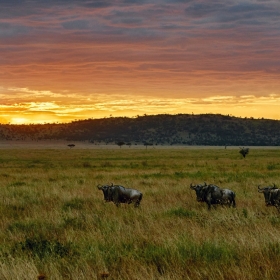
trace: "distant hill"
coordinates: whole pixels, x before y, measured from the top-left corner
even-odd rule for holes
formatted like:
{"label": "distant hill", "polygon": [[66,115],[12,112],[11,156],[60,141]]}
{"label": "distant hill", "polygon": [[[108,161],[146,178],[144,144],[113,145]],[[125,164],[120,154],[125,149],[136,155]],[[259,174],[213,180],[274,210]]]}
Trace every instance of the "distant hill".
{"label": "distant hill", "polygon": [[213,114],[203,114],[199,115],[185,114],[170,115],[166,114],[150,115],[139,116],[135,118],[121,117],[116,117],[97,119],[91,119],[74,121],[70,123],[60,124],[44,124],[16,125],[0,124],[0,140],[31,140],[36,141],[50,139],[73,141],[88,141],[94,143],[102,143],[113,144],[119,142],[126,144],[136,145],[140,144],[169,145],[223,145],[246,146],[276,146],[280,145],[280,121],[267,119],[239,118],[225,115]]}

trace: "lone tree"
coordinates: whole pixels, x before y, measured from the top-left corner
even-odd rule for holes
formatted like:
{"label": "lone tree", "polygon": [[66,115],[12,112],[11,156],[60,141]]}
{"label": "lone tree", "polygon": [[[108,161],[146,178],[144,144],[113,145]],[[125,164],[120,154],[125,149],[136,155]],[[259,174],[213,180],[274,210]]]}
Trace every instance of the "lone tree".
{"label": "lone tree", "polygon": [[154,144],[152,143],[146,142],[142,143],[144,144],[145,147],[146,145],[146,150],[148,146],[153,146],[154,149]]}
{"label": "lone tree", "polygon": [[126,143],[122,141],[120,141],[116,143],[120,148]]}
{"label": "lone tree", "polygon": [[67,145],[71,148],[75,147],[75,144],[69,144]]}
{"label": "lone tree", "polygon": [[249,152],[249,148],[243,148],[245,147],[241,148],[240,149],[239,153],[245,158],[246,156]]}

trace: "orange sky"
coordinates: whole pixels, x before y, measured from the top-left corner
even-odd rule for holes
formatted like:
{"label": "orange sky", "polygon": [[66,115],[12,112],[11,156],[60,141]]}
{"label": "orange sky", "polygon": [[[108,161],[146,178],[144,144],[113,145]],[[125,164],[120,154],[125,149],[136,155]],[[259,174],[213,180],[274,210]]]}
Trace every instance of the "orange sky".
{"label": "orange sky", "polygon": [[280,119],[280,2],[275,0],[224,1],[220,0],[210,1],[175,0],[153,1],[92,1],[88,0],[72,1],[19,1],[1,1],[0,20],[0,123],[28,123],[67,122],[78,119],[141,115],[145,114],[210,113],[218,113],[244,117]]}

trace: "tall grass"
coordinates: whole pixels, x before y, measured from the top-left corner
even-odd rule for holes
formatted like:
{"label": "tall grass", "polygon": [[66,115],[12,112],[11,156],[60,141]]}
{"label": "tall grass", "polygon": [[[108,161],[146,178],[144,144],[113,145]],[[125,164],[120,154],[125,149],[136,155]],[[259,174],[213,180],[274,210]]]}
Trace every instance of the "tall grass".
{"label": "tall grass", "polygon": [[[279,279],[280,247],[280,217],[275,208],[265,207],[263,195],[257,192],[257,185],[265,186],[273,184],[280,185],[279,162],[280,150],[252,150],[244,160],[235,149],[147,149],[117,149],[87,150],[78,149],[64,150],[0,150],[0,190],[1,194],[0,211],[0,279],[36,279],[41,272],[51,279],[101,279],[103,273],[109,273],[108,279],[271,279]],[[196,202],[194,191],[190,190],[190,183],[203,183],[203,181],[236,191],[237,209],[218,206],[208,212],[206,204]],[[135,209],[132,205],[122,205],[118,208],[112,203],[104,202],[102,192],[95,187],[99,184],[108,184],[112,182],[142,191],[143,197],[140,207]]]}

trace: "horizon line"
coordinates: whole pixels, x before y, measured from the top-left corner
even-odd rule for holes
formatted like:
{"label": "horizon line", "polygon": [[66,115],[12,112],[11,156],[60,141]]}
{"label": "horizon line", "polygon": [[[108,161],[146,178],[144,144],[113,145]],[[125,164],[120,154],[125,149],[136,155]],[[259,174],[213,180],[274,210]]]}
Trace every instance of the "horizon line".
{"label": "horizon line", "polygon": [[243,116],[245,117],[230,114],[212,113],[178,113],[170,114],[172,113],[160,113],[158,114],[147,114],[132,116],[115,116],[109,115],[111,116],[98,117],[94,118],[94,117],[82,119],[74,119],[67,122],[40,122],[36,123],[32,122],[24,123],[1,123],[0,121],[0,125],[18,126],[39,125],[57,125],[70,124],[75,122],[79,122],[93,120],[110,119],[125,118],[130,119],[134,119],[142,117],[163,116],[163,115],[168,116],[189,115],[197,116],[208,115],[212,115],[228,117],[233,118],[244,119],[261,120],[280,121],[279,119],[275,119],[264,117],[259,117],[257,118],[252,116],[250,117]]}

